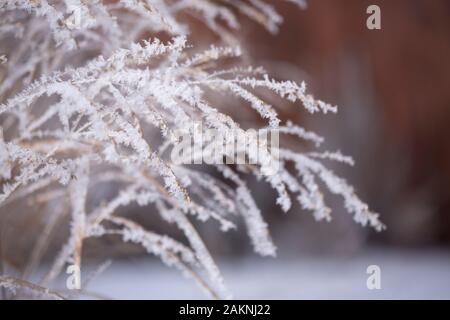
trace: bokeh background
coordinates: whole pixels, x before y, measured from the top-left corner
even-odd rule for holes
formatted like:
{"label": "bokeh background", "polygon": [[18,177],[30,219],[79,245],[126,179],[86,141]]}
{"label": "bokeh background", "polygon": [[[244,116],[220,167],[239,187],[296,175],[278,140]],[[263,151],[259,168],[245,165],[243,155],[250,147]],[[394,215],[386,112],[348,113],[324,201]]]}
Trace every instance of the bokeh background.
{"label": "bokeh background", "polygon": [[[450,244],[450,131],[450,92],[450,3],[444,0],[431,1],[413,0],[373,1],[353,0],[343,1],[313,0],[308,2],[308,10],[298,10],[290,4],[282,1],[272,1],[284,19],[279,34],[272,35],[253,22],[245,20],[240,37],[253,65],[261,65],[277,78],[305,81],[315,96],[340,107],[337,115],[311,115],[288,104],[280,105],[283,120],[290,119],[325,136],[325,149],[338,150],[354,157],[356,164],[352,169],[336,164],[333,169],[349,180],[372,209],[380,213],[388,227],[386,231],[378,233],[363,229],[353,223],[336,198],[334,207],[334,219],[332,223],[316,223],[310,214],[297,207],[287,215],[283,215],[273,201],[274,197],[269,188],[257,183],[253,185],[256,196],[272,224],[272,232],[280,247],[294,255],[300,252],[352,252],[366,246],[397,248],[440,248],[447,251]],[[369,30],[366,26],[366,7],[376,3],[381,9],[382,30]],[[238,240],[225,243],[218,237],[217,243],[218,250],[232,254],[249,249],[241,243],[245,240],[237,236]],[[234,114],[243,122],[254,123],[259,119],[239,108]],[[200,26],[194,35],[205,35]]]}
{"label": "bokeh background", "polygon": [[[323,226],[311,223],[300,212],[302,223],[317,242],[321,238],[334,237],[336,246],[352,246],[355,239],[382,246],[420,247],[433,246],[449,247],[450,239],[450,129],[448,123],[450,119],[450,25],[450,3],[446,1],[395,0],[391,1],[351,1],[316,0],[309,2],[308,10],[299,12],[280,2],[279,9],[285,20],[279,35],[275,37],[250,27],[245,35],[252,43],[251,54],[259,62],[281,78],[305,79],[316,96],[340,106],[338,115],[310,116],[286,109],[286,115],[325,135],[329,149],[338,148],[354,157],[357,164],[351,170],[336,168],[352,181],[361,195],[376,211],[380,212],[389,229],[382,233],[361,236],[359,229],[355,234],[348,229],[355,227],[341,220],[349,220],[343,212],[335,212],[338,222]],[[366,26],[366,8],[371,4],[379,4],[382,14],[382,30],[368,30]],[[290,221],[282,221],[295,228]],[[301,237],[296,240],[303,243]],[[280,228],[285,232],[286,226]]]}

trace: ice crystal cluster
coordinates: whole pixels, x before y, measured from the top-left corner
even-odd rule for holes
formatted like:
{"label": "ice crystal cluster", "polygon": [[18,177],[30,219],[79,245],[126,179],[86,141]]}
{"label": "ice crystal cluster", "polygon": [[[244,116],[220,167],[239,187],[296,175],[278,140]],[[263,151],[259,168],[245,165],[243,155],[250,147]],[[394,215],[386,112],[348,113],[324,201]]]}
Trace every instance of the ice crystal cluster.
{"label": "ice crystal cluster", "polygon": [[[292,103],[292,108],[304,107],[311,113],[337,112],[336,107],[315,99],[306,90],[305,84],[272,79],[264,70],[239,64],[240,49],[235,35],[242,19],[254,20],[272,33],[277,32],[282,19],[270,2],[261,0],[121,0],[111,1],[89,0],[5,0],[0,5],[0,210],[24,199],[33,203],[43,203],[56,217],[67,207],[70,213],[70,236],[60,249],[47,273],[38,284],[1,276],[0,287],[25,287],[40,294],[69,265],[80,266],[83,244],[87,238],[115,235],[124,241],[139,244],[147,251],[196,280],[213,298],[231,297],[219,270],[191,220],[215,220],[222,231],[234,229],[236,219],[243,219],[254,250],[263,256],[274,255],[276,251],[260,209],[246,183],[246,176],[255,175],[275,189],[278,195],[276,201],[284,211],[289,211],[292,201],[298,201],[303,209],[310,210],[317,220],[331,220],[331,215],[319,186],[324,184],[330,193],[341,195],[346,208],[357,223],[381,230],[384,226],[366,204],[359,199],[350,185],[324,165],[322,161],[333,160],[353,164],[352,160],[338,152],[315,151],[303,153],[280,147],[278,174],[265,174],[264,163],[231,166],[226,164],[209,165],[209,171],[200,170],[195,166],[176,165],[169,160],[168,151],[179,143],[176,132],[192,133],[189,124],[196,120],[215,130],[242,130],[238,120],[227,115],[227,104],[217,99],[217,94],[237,97],[267,121],[267,129],[280,131],[281,136],[292,135],[311,142],[313,148],[321,145],[323,138],[288,121],[284,123],[278,116],[272,97],[278,96]],[[148,215],[157,214],[183,232],[186,241],[179,241],[146,229],[116,210],[134,204],[148,208]],[[189,22],[198,19],[221,39],[206,49],[197,48],[194,35],[190,35]],[[115,195],[98,197],[94,191],[111,184],[119,186]],[[292,5],[305,6],[302,0],[291,0]]]}

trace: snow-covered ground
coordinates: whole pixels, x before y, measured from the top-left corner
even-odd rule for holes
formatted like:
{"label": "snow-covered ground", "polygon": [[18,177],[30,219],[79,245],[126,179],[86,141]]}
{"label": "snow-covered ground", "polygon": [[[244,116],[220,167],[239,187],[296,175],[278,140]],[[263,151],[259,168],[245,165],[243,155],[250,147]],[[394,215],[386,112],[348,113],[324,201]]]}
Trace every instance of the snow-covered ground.
{"label": "snow-covered ground", "polygon": [[[374,251],[364,254],[344,257],[316,256],[305,256],[296,260],[279,258],[273,259],[248,258],[229,262],[219,260],[219,264],[228,285],[236,299],[406,299],[450,299],[450,252],[424,251],[417,252],[393,251]],[[205,299],[206,297],[193,281],[185,278],[175,270],[167,268],[151,260],[138,260],[116,261],[102,274],[97,277],[89,286],[88,290],[117,299]],[[369,265],[378,265],[381,270],[381,290],[368,290],[366,284],[367,276],[366,270]]]}

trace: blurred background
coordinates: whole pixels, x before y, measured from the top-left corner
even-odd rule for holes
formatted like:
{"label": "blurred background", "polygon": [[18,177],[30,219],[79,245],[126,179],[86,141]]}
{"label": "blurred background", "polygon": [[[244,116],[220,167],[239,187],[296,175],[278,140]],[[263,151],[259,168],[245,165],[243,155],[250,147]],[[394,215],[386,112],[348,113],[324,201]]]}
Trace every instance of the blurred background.
{"label": "blurred background", "polygon": [[[289,228],[302,230],[287,241],[297,243],[299,247],[315,245],[318,250],[352,250],[357,242],[390,247],[437,247],[448,248],[450,241],[450,129],[450,92],[450,3],[446,1],[397,0],[391,1],[351,1],[315,0],[310,2],[307,10],[299,12],[285,4],[279,3],[279,10],[285,19],[278,36],[271,36],[255,28],[245,28],[245,37],[251,40],[251,55],[272,74],[285,79],[305,80],[314,94],[324,100],[339,106],[338,115],[313,116],[286,108],[285,115],[324,135],[326,139],[325,149],[337,149],[354,157],[357,165],[353,168],[334,168],[353,183],[361,196],[375,211],[380,212],[388,228],[380,234],[366,232],[353,224],[342,209],[335,208],[335,221],[330,224],[317,224],[305,213],[298,213],[298,225],[291,222],[292,216],[280,218],[280,237],[292,237]],[[372,3],[381,7],[382,30],[368,30],[366,26],[366,9]]]}
{"label": "blurred background", "polygon": [[[314,95],[325,101],[339,106],[339,114],[311,115],[289,104],[281,105],[280,115],[323,135],[326,141],[323,149],[338,150],[355,158],[356,164],[353,168],[331,163],[333,170],[353,184],[359,195],[375,211],[379,213],[388,230],[379,233],[356,225],[337,199],[327,198],[333,209],[333,222],[316,223],[311,214],[295,206],[285,215],[275,204],[275,195],[269,187],[249,180],[253,193],[269,224],[278,252],[278,259],[262,259],[253,253],[242,225],[240,231],[224,234],[208,223],[197,225],[210,250],[224,271],[224,276],[237,298],[450,298],[450,2],[446,0],[342,0],[309,0],[307,10],[300,10],[285,1],[272,1],[285,20],[278,35],[271,35],[255,23],[245,20],[239,36],[252,64],[264,66],[275,78],[305,81]],[[108,296],[121,298],[205,298],[191,281],[183,279],[176,271],[164,268],[155,260],[142,260],[143,251],[106,239],[86,247],[85,255],[100,260],[110,258],[112,250],[117,254],[113,265],[92,283],[92,289]],[[382,273],[382,290],[369,291],[366,287],[366,267],[373,264],[379,265]],[[368,30],[366,26],[366,9],[371,3],[381,7],[381,30]],[[139,208],[134,208],[131,213],[143,225],[153,226],[159,222],[143,217]],[[250,114],[239,114],[243,122],[253,123],[258,120]],[[203,25],[194,25],[193,35],[203,35]],[[18,245],[26,253],[27,244]]]}
{"label": "blurred background", "polygon": [[[326,141],[323,149],[338,150],[355,158],[356,165],[350,168],[335,164],[333,169],[354,185],[359,195],[376,211],[381,213],[382,219],[388,226],[386,231],[378,233],[363,229],[356,225],[340,205],[340,201],[335,201],[333,223],[316,223],[311,215],[297,207],[285,216],[274,203],[271,190],[258,183],[253,184],[254,192],[272,225],[272,231],[281,251],[287,250],[294,255],[301,251],[314,252],[351,252],[367,245],[394,248],[440,248],[447,250],[450,244],[450,135],[450,92],[450,2],[443,0],[432,1],[414,0],[374,1],[352,0],[340,1],[326,0],[310,0],[306,10],[298,10],[289,3],[273,1],[278,11],[285,19],[278,34],[272,35],[255,23],[244,19],[241,41],[253,64],[263,66],[276,78],[307,82],[310,91],[322,100],[339,106],[339,114],[311,115],[289,104],[280,105],[283,120],[289,119],[323,135]],[[381,8],[382,30],[368,30],[366,8],[375,3]],[[236,245],[217,239],[217,246],[225,252],[247,251],[240,238]],[[259,119],[240,110],[236,113],[244,122],[253,123]]]}

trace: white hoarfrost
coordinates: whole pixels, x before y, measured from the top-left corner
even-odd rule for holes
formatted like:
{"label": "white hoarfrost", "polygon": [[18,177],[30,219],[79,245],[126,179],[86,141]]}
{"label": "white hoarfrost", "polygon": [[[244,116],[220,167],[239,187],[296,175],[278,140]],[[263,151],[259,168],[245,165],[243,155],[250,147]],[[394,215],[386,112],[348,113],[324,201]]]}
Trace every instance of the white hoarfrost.
{"label": "white hoarfrost", "polygon": [[[57,1],[5,0],[0,5],[1,64],[0,69],[0,209],[22,198],[49,203],[48,209],[54,211],[69,206],[71,213],[71,234],[39,285],[0,276],[0,286],[12,289],[23,287],[40,294],[61,297],[41,289],[58,276],[67,264],[81,265],[83,243],[88,238],[114,234],[124,241],[141,245],[147,251],[196,280],[213,298],[231,297],[218,268],[190,219],[215,220],[223,231],[237,228],[232,220],[241,215],[255,251],[262,255],[275,255],[276,249],[261,211],[245,181],[245,176],[251,173],[261,177],[279,193],[276,201],[284,211],[288,211],[294,198],[318,220],[331,220],[331,212],[318,185],[318,179],[333,193],[342,196],[346,208],[356,222],[381,230],[385,227],[359,198],[350,185],[322,164],[322,160],[334,160],[352,165],[354,160],[338,152],[316,151],[301,153],[285,148],[279,150],[279,169],[276,174],[266,175],[271,153],[265,153],[263,158],[248,154],[253,163],[247,166],[208,165],[223,177],[210,171],[198,171],[195,166],[178,165],[171,162],[167,151],[178,145],[177,132],[190,132],[190,123],[202,121],[205,129],[243,132],[237,119],[226,115],[227,104],[214,98],[214,93],[228,94],[240,99],[267,121],[266,130],[276,130],[282,135],[293,135],[319,147],[324,138],[279,118],[274,104],[266,99],[272,94],[302,106],[310,112],[337,112],[336,107],[315,99],[307,93],[305,84],[271,79],[262,68],[236,66],[242,51],[234,45],[239,42],[232,31],[240,27],[236,12],[257,22],[274,34],[283,20],[270,3],[262,0],[236,1],[189,0],[185,1],[146,0],[94,1],[71,0]],[[117,210],[133,203],[149,208],[184,233],[186,244],[143,228],[126,217],[117,215]],[[196,50],[195,37],[189,38],[189,19],[181,21],[179,12],[201,21],[220,37],[223,47],[213,46],[206,50]],[[118,186],[117,195],[98,198],[99,185],[105,183]],[[170,41],[141,37],[158,32],[169,34]],[[148,133],[152,128],[160,131],[160,137]],[[303,1],[290,0],[300,6],[306,5]],[[248,150],[259,150],[257,144]]]}

